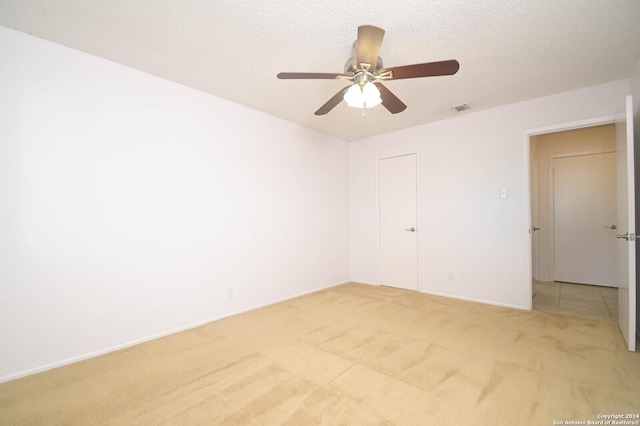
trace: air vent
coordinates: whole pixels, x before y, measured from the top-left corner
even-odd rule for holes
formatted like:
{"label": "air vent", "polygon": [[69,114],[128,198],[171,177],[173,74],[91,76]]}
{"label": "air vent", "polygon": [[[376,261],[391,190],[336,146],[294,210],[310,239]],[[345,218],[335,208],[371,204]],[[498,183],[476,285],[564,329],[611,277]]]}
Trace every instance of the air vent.
{"label": "air vent", "polygon": [[460,112],[471,109],[471,108],[467,103],[463,103],[449,108],[452,112]]}

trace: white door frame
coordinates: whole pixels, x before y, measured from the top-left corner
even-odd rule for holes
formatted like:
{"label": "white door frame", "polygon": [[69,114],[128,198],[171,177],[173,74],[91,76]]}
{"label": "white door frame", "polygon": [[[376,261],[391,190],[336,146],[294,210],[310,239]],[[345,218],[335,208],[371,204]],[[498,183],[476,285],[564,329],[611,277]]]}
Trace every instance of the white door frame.
{"label": "white door frame", "polygon": [[[616,150],[593,150],[589,151],[582,151],[570,153],[549,154],[548,185],[548,218],[547,241],[554,242],[555,230],[554,201],[554,177],[553,168],[554,160],[561,158],[590,155],[613,153],[615,154]],[[552,280],[555,280],[555,245],[551,242],[549,245],[548,261],[551,266],[549,273]]]}
{"label": "white door frame", "polygon": [[376,157],[375,172],[375,188],[376,210],[377,256],[376,279],[377,284],[380,285],[381,267],[381,249],[380,226],[380,198],[379,194],[380,190],[379,180],[380,176],[379,169],[379,165],[381,160],[411,155],[415,155],[416,161],[416,212],[417,244],[417,291],[420,292],[421,288],[420,284],[421,270],[421,217],[420,213],[421,209],[420,192],[420,156],[416,149],[411,151],[403,151],[396,153],[381,155]]}
{"label": "white door frame", "polygon": [[[540,221],[539,208],[539,204],[537,200],[539,192],[538,183],[538,160],[537,158],[530,161],[530,173],[532,174],[531,183],[532,192],[530,199],[532,200],[536,198],[535,209],[533,209],[535,203],[531,202],[532,220],[532,229],[531,233],[532,245],[532,278],[535,279],[540,276],[540,271],[539,266],[540,262],[539,249],[540,230],[538,226]],[[533,231],[533,227],[538,227],[537,234]],[[535,263],[533,261],[535,256]],[[535,215],[535,221],[533,220]]]}
{"label": "white door frame", "polygon": [[533,286],[532,253],[531,219],[531,183],[530,156],[531,136],[602,125],[615,123],[615,114],[582,120],[556,124],[538,128],[528,129],[523,132],[523,205],[525,216],[525,222],[522,230],[526,233],[526,238],[523,239],[523,251],[525,254],[525,265],[522,281],[526,299],[524,302],[525,309],[532,310]]}

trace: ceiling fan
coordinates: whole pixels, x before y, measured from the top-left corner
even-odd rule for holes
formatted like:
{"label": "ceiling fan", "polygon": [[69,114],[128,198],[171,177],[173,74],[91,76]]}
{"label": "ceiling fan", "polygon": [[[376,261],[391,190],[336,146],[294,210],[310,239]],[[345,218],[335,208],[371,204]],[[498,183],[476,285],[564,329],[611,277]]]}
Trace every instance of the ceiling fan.
{"label": "ceiling fan", "polygon": [[355,55],[345,63],[344,73],[315,73],[281,72],[276,76],[280,79],[335,79],[349,81],[349,85],[343,88],[316,111],[314,115],[325,115],[344,99],[349,106],[361,108],[370,108],[381,103],[388,110],[393,114],[404,111],[407,107],[403,102],[383,85],[381,81],[448,75],[454,75],[459,69],[459,64],[457,60],[450,60],[417,64],[388,68],[384,68],[382,59],[378,56],[385,31],[375,26],[365,25],[358,27],[358,37],[354,44]]}

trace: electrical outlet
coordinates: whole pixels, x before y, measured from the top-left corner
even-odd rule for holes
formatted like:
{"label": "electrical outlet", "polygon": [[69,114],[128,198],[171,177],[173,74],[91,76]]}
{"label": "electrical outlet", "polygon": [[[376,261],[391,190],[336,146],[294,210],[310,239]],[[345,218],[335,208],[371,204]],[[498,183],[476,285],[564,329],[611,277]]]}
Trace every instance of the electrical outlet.
{"label": "electrical outlet", "polygon": [[448,280],[451,281],[455,281],[456,277],[454,273],[453,272],[449,272],[448,275]]}
{"label": "electrical outlet", "polygon": [[228,288],[227,293],[227,298],[233,298],[234,294],[234,292],[233,288]]}

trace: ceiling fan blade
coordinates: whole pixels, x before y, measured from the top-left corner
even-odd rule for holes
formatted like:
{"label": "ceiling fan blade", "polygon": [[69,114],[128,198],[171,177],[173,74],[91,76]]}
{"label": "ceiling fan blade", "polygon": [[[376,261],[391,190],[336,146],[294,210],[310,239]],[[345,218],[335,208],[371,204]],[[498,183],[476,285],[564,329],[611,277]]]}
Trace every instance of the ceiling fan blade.
{"label": "ceiling fan blade", "polygon": [[299,72],[282,72],[276,75],[278,79],[339,79],[340,77],[344,77],[348,78],[351,75],[343,73],[321,73]]}
{"label": "ceiling fan blade", "polygon": [[342,89],[337,93],[322,106],[313,114],[317,115],[324,115],[329,112],[342,101],[345,91],[352,85],[348,85]]}
{"label": "ceiling fan blade", "polygon": [[359,69],[362,63],[370,64],[372,69],[376,66],[379,53],[385,32],[383,29],[374,26],[366,25],[358,27],[358,38],[356,43],[357,57],[356,67]]}
{"label": "ceiling fan blade", "polygon": [[392,73],[392,77],[386,78],[382,78],[386,80],[392,80],[413,78],[437,76],[448,75],[453,75],[458,71],[460,66],[457,60],[449,60],[443,61],[426,63],[387,68],[381,69],[380,74],[391,71]]}
{"label": "ceiling fan blade", "polygon": [[375,82],[376,86],[380,89],[380,96],[382,100],[382,105],[393,114],[395,114],[404,111],[407,107],[404,103],[385,86],[379,82]]}

